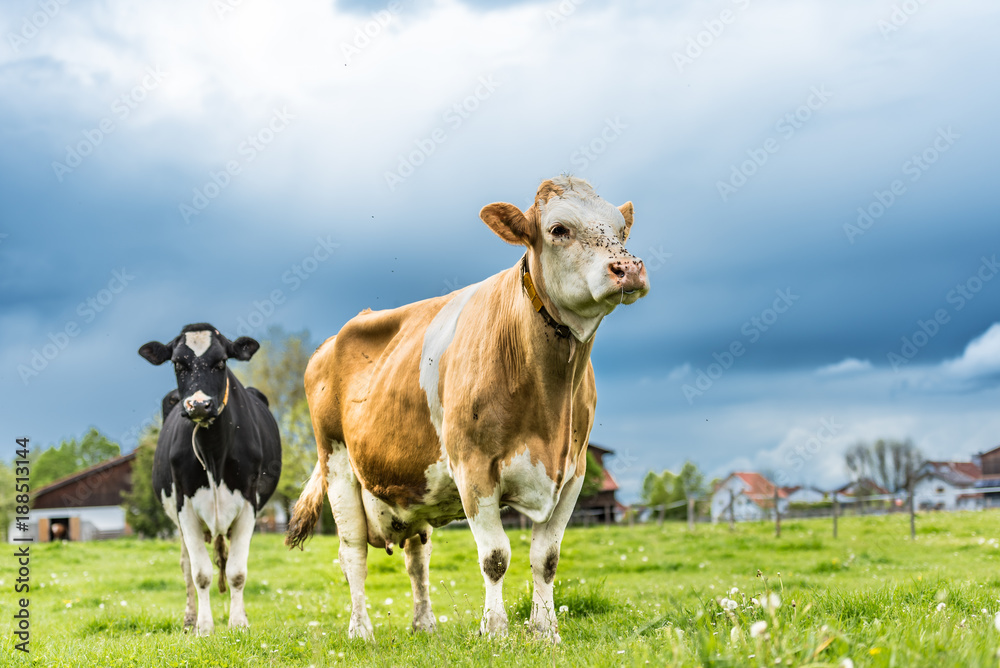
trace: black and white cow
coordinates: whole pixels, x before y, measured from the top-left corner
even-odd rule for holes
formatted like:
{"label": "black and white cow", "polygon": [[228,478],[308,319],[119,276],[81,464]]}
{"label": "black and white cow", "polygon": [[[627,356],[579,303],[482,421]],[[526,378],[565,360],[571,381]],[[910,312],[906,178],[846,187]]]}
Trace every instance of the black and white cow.
{"label": "black and white cow", "polygon": [[[184,618],[185,630],[196,625],[198,635],[209,635],[215,630],[208,596],[214,567],[206,543],[213,544],[219,568],[219,590],[224,593],[227,580],[231,591],[229,628],[248,626],[243,600],[249,548],[257,514],[273,493],[281,473],[281,446],[278,428],[265,396],[254,388],[245,388],[227,367],[228,358],[247,362],[259,348],[258,342],[245,336],[231,342],[211,325],[202,323],[185,326],[180,335],[169,343],[149,342],[141,347],[138,354],[156,366],[172,360],[178,387],[163,399],[164,421],[154,458],[153,485],[167,512],[179,529],[182,543],[181,564],[187,587],[187,603]],[[228,555],[225,540],[230,539]]]}

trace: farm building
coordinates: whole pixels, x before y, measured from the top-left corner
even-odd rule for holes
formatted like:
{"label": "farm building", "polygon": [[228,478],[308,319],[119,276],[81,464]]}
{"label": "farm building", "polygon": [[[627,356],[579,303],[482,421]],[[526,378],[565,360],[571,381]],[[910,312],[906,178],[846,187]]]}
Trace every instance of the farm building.
{"label": "farm building", "polygon": [[[862,480],[852,481],[832,491],[840,505],[850,505],[870,503],[876,503],[876,501],[870,499],[870,497],[883,497],[889,495],[888,490],[869,479],[860,479]],[[886,499],[877,502],[887,506]]]}
{"label": "farm building", "polygon": [[828,493],[813,487],[803,486],[796,486],[783,488],[787,500],[789,505],[798,505],[802,506],[821,503],[831,500]]}
{"label": "farm building", "polygon": [[924,464],[914,485],[914,503],[918,510],[943,510],[950,511],[980,509],[983,504],[983,494],[976,492],[975,485],[982,477],[982,472],[976,464],[971,462],[955,462],[929,461]]}
{"label": "farm building", "polygon": [[[990,489],[1000,487],[1000,446],[988,451],[979,454],[973,457],[973,463],[979,466],[981,474],[980,479],[976,481],[975,488]],[[982,492],[981,503],[982,507],[995,507],[1000,506],[1000,492]]]}
{"label": "farm building", "polygon": [[53,482],[32,493],[32,507],[27,534],[15,531],[16,527],[12,522],[8,536],[30,537],[40,542],[59,540],[85,541],[116,537],[130,533],[122,503],[122,494],[131,490],[132,463],[136,456],[133,452],[106,461]]}
{"label": "farm building", "polygon": [[[711,497],[710,511],[712,522],[725,521],[731,516],[737,521],[750,521],[767,519],[773,516],[774,509],[775,485],[761,474],[752,472],[735,472],[717,485]],[[780,512],[785,513],[788,506],[787,491],[778,487],[778,508]]]}

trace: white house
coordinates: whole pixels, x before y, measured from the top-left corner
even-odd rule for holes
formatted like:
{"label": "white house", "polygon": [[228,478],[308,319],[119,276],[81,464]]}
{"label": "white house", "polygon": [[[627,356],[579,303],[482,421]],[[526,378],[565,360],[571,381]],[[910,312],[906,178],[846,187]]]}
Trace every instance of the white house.
{"label": "white house", "polygon": [[[769,519],[773,517],[775,486],[759,473],[747,472],[734,472],[718,485],[711,498],[710,510],[712,522],[727,521],[730,516],[730,505],[732,505],[732,515],[736,521],[748,521]],[[787,511],[788,502],[786,491],[778,488],[778,509],[783,513]]]}
{"label": "white house", "polygon": [[982,476],[979,467],[970,462],[944,462],[927,461],[919,472],[919,478],[914,485],[914,503],[918,510],[943,510],[947,511],[979,509],[983,507],[983,495],[975,490],[975,484]]}
{"label": "white house", "polygon": [[783,488],[788,504],[815,504],[830,500],[827,493],[812,487],[797,486],[793,487]]}

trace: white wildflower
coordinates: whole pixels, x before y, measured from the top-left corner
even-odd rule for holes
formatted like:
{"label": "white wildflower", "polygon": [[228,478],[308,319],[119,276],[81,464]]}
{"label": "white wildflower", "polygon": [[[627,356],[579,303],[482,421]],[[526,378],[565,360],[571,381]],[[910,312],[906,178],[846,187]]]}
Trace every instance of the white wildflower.
{"label": "white wildflower", "polygon": [[731,643],[736,644],[740,638],[739,628],[734,626],[731,630],[730,635]]}
{"label": "white wildflower", "polygon": [[998,611],[995,616],[994,621],[995,628],[999,631],[1000,631],[1000,611]]}
{"label": "white wildflower", "polygon": [[740,591],[737,587],[733,587],[730,591],[728,595],[733,596],[739,595]]}
{"label": "white wildflower", "polygon": [[386,606],[390,606],[393,604],[393,600],[391,597],[385,599],[384,604]]}
{"label": "white wildflower", "polygon": [[944,602],[940,602],[936,607],[936,612],[940,612],[946,608],[946,603]]}
{"label": "white wildflower", "polygon": [[438,621],[442,623],[446,623],[448,621],[448,617],[445,615],[441,615],[440,617],[439,615]]}
{"label": "white wildflower", "polygon": [[724,597],[719,602],[721,607],[727,610],[733,610],[738,607],[738,603],[734,600]]}
{"label": "white wildflower", "polygon": [[560,613],[565,613],[569,611],[569,607],[566,605],[562,605],[558,608]]}
{"label": "white wildflower", "polygon": [[750,634],[752,638],[756,638],[762,635],[766,630],[768,625],[766,621],[760,620],[752,624],[750,628]]}
{"label": "white wildflower", "polygon": [[854,668],[854,663],[850,658],[844,658],[841,662],[837,668]]}

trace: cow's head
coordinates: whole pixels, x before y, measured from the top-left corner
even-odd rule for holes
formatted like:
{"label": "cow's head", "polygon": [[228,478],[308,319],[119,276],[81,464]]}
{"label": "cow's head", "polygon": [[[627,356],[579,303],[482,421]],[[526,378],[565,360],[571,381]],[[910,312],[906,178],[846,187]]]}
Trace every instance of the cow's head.
{"label": "cow's head", "polygon": [[166,344],[154,341],[145,344],[138,351],[140,355],[154,365],[159,365],[169,360],[173,362],[183,414],[197,423],[210,421],[219,415],[227,403],[230,390],[226,361],[231,358],[243,361],[248,361],[259,348],[259,343],[250,337],[241,337],[234,341],[230,341],[211,325],[203,323],[185,326],[178,337]]}
{"label": "cow's head", "polygon": [[630,201],[617,208],[599,197],[585,180],[564,176],[543,182],[537,192],[534,203],[525,213],[510,203],[494,203],[483,208],[480,214],[485,223],[506,242],[527,246],[530,272],[536,288],[548,302],[554,316],[569,327],[576,338],[582,341],[590,340],[603,317],[620,304],[631,304],[648,293],[649,283],[644,263],[624,248],[633,222],[633,207]]}

